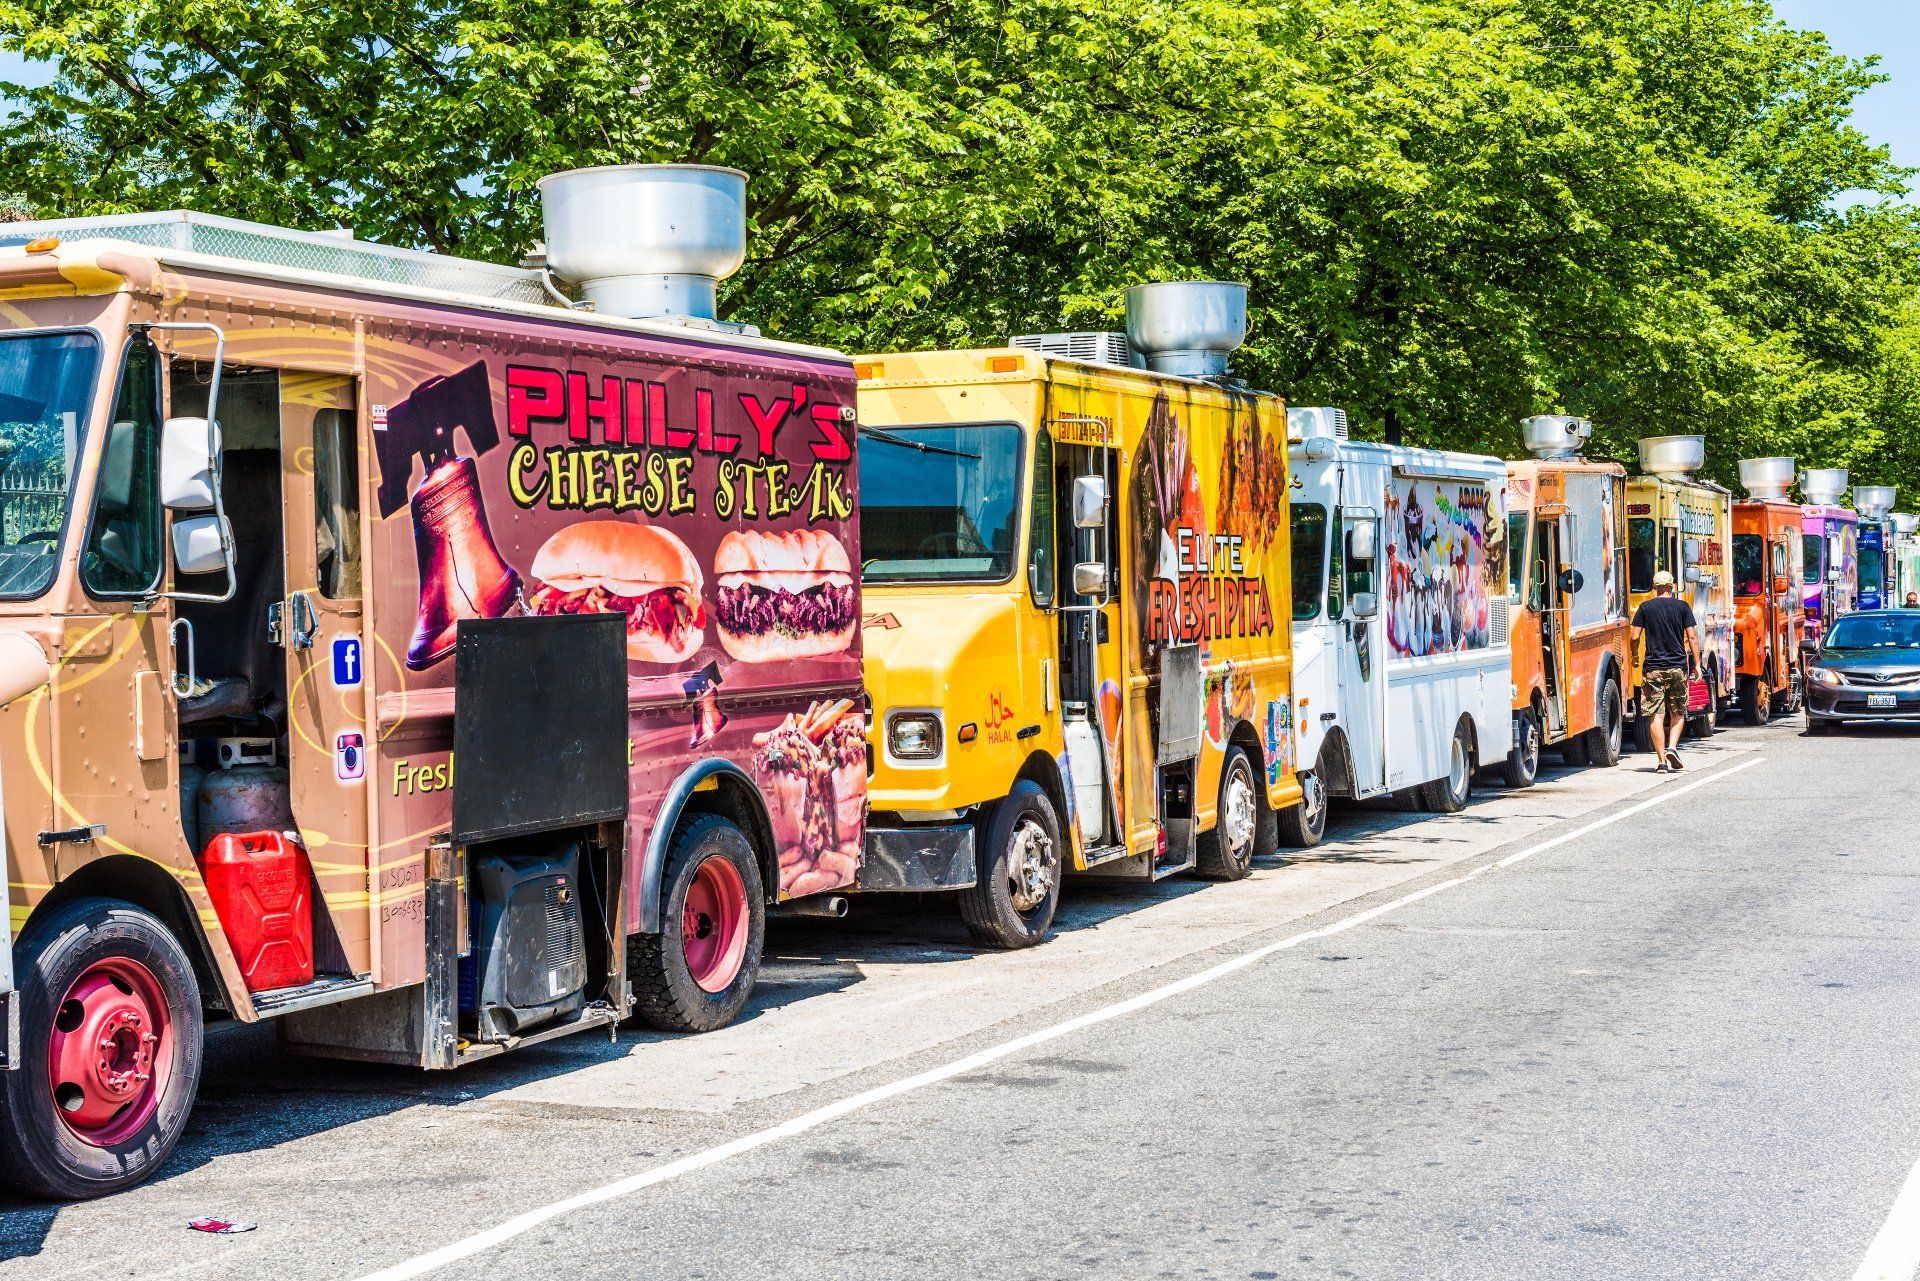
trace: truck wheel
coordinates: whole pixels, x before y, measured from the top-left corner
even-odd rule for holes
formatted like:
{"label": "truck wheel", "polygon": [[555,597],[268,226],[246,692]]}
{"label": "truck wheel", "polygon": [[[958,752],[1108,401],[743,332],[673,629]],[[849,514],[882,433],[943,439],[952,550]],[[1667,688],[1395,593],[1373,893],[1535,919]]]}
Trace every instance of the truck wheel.
{"label": "truck wheel", "polygon": [[129,904],[97,897],[73,901],[30,927],[20,941],[19,998],[22,1002],[22,1061],[17,1071],[0,1072],[0,1181],[29,1196],[65,1200],[91,1198],[124,1190],[148,1178],[164,1163],[182,1134],[197,1092],[201,1072],[203,1023],[198,983],[182,946],[154,916]]}
{"label": "truck wheel", "polygon": [[1513,719],[1513,742],[1512,747],[1502,766],[1501,777],[1507,786],[1518,789],[1531,787],[1537,779],[1541,759],[1542,741],[1539,723],[1530,709],[1516,714]]}
{"label": "truck wheel", "polygon": [[1317,764],[1313,771],[1300,774],[1299,779],[1303,789],[1302,801],[1277,814],[1277,837],[1280,842],[1292,848],[1311,848],[1318,845],[1324,837],[1330,804],[1325,778],[1326,770]]}
{"label": "truck wheel", "polygon": [[1275,817],[1266,804],[1255,769],[1244,748],[1230,747],[1223,761],[1215,827],[1197,838],[1196,873],[1206,880],[1237,881],[1250,874],[1254,858],[1271,856],[1279,847]]}
{"label": "truck wheel", "polygon": [[747,836],[733,823],[718,815],[700,814],[684,822],[675,837],[667,859],[660,933],[633,935],[629,940],[629,968],[639,1016],[654,1027],[675,1032],[704,1032],[723,1027],[735,1019],[752,992],[764,947],[765,897],[759,865]]}
{"label": "truck wheel", "polygon": [[1456,813],[1464,809],[1471,795],[1472,775],[1472,752],[1466,724],[1463,720],[1457,727],[1450,746],[1448,773],[1440,778],[1418,785],[1417,794],[1421,807],[1429,812],[1447,814]]}
{"label": "truck wheel", "polygon": [[1624,746],[1624,716],[1622,700],[1617,682],[1610,678],[1604,684],[1598,708],[1598,723],[1584,734],[1586,764],[1609,769],[1620,762]]}
{"label": "truck wheel", "polygon": [[1761,679],[1756,675],[1741,674],[1738,679],[1738,694],[1742,723],[1750,727],[1762,726],[1767,722],[1770,712],[1771,694],[1763,688]]}
{"label": "truck wheel", "polygon": [[1045,939],[1058,905],[1062,867],[1060,824],[1046,792],[1034,782],[1022,779],[992,809],[980,827],[976,884],[959,892],[958,901],[964,921],[976,941],[991,948],[1018,949],[1032,946]]}

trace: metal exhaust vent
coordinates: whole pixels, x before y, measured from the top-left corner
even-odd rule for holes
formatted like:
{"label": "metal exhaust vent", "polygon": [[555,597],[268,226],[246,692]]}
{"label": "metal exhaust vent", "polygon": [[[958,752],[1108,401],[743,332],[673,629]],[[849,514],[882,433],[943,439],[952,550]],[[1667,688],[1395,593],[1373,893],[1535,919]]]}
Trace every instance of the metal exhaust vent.
{"label": "metal exhaust vent", "polygon": [[1754,501],[1778,501],[1786,498],[1796,476],[1796,459],[1790,456],[1772,456],[1739,460],[1737,465],[1741,484]]}
{"label": "metal exhaust vent", "polygon": [[629,318],[683,318],[711,322],[716,318],[717,284],[739,270],[745,255],[745,198],[747,175],[737,170],[706,165],[606,165],[560,172],[540,179],[547,261],[556,276],[577,288],[596,311]]}

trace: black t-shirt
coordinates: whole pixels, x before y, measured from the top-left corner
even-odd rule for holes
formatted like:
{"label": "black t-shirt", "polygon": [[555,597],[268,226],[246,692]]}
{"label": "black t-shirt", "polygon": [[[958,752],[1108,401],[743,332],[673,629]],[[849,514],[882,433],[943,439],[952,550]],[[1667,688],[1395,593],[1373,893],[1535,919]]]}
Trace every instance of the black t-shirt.
{"label": "black t-shirt", "polygon": [[1656,596],[1641,602],[1631,621],[1631,627],[1644,629],[1645,653],[1643,666],[1645,670],[1685,669],[1687,665],[1685,638],[1687,632],[1696,626],[1695,616],[1687,602],[1674,596]]}

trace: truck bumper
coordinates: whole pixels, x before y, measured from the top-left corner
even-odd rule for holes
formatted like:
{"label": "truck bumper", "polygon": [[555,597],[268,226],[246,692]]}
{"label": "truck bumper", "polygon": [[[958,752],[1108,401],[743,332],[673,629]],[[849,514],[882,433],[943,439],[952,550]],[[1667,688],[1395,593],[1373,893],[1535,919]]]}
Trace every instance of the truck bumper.
{"label": "truck bumper", "polygon": [[863,860],[854,889],[858,892],[893,892],[928,891],[966,888],[975,884],[975,830],[971,824],[950,825],[907,825],[866,829]]}

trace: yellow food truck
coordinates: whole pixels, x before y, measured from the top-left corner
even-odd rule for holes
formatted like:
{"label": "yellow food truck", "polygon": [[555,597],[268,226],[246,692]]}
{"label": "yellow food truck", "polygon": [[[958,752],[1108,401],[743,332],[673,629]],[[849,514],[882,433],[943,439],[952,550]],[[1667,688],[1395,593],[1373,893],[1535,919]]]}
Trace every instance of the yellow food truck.
{"label": "yellow food truck", "polygon": [[1130,289],[1126,334],[1041,334],[998,349],[872,355],[858,358],[865,668],[872,708],[871,810],[856,891],[956,890],[971,933],[990,946],[1026,947],[1046,936],[1066,872],[1148,880],[1192,869],[1212,879],[1238,879],[1300,821],[1292,696],[1285,411],[1281,400],[1226,377],[1226,356],[1245,336],[1245,287],[1193,281]]}

